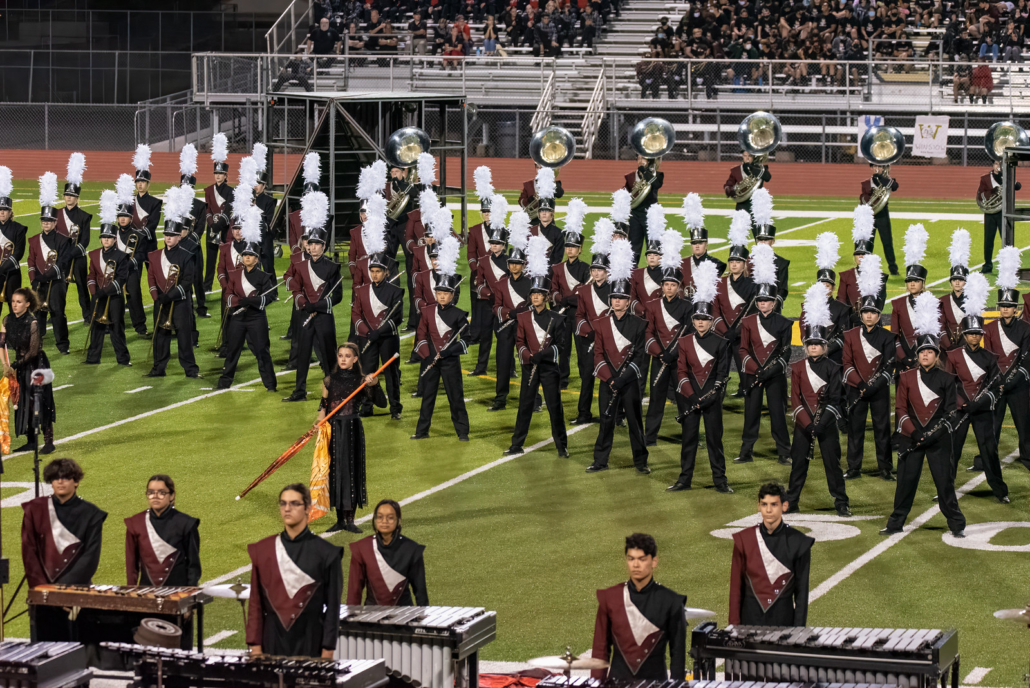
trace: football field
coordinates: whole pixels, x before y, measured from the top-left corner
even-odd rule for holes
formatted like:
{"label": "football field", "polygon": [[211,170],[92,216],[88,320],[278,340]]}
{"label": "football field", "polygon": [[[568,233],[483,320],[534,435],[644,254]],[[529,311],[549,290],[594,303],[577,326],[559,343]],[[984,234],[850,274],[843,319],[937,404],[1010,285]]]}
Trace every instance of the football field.
{"label": "football field", "polygon": [[[492,363],[486,376],[464,379],[472,442],[457,443],[441,393],[429,440],[409,441],[418,413],[417,366],[402,365],[403,419],[392,421],[384,408],[366,422],[369,500],[391,497],[404,504],[404,533],[425,545],[429,597],[433,605],[482,606],[498,612],[497,639],[481,654],[484,660],[516,661],[590,648],[596,607],[595,590],[624,580],[623,537],[636,530],[652,533],[659,543],[658,581],[688,596],[688,605],[715,610],[719,624],[726,624],[733,529],[756,523],[756,488],[768,479],[787,481],[790,468],[778,465],[766,422],[752,463],[726,468],[733,495],[715,492],[702,448],[691,492],[665,493],[679,474],[679,434],[670,404],[657,447],[651,448],[649,477],[633,471],[626,428],[617,429],[610,472],[587,475],[598,426],[569,427],[569,459],[556,457],[545,413],[536,415],[522,456],[505,457],[517,411],[518,382],[514,381],[506,412],[486,413],[495,385]],[[124,518],[145,509],[144,480],[155,472],[171,473],[178,485],[177,507],[200,519],[203,582],[249,582],[247,544],[280,530],[275,495],[284,483],[308,480],[313,443],[242,501],[234,497],[310,426],[317,412],[319,370],[311,369],[307,403],[284,404],[296,374],[279,371],[279,393],[265,392],[253,356],[245,349],[232,390],[214,390],[222,362],[212,351],[218,330],[218,294],[207,296],[213,318],[199,321],[200,348],[195,350],[204,380],[186,379],[173,356],[166,378],[148,379],[150,342],[127,332],[134,367],[118,367],[108,344],[101,366],[83,366],[86,333],[74,294],[68,296],[72,355],[58,355],[49,334],[44,344],[55,372],[57,453],[77,459],[87,472],[79,493],[109,513],[97,583],[124,584]],[[814,462],[802,498],[802,513],[786,519],[818,538],[812,556],[810,626],[958,629],[963,682],[987,687],[1024,684],[1030,640],[1027,629],[992,617],[993,611],[1027,604],[1030,545],[1030,473],[1015,461],[1016,434],[1009,417],[999,446],[1012,503],[1004,506],[993,499],[981,473],[965,472],[976,452],[970,435],[956,484],[968,524],[966,540],[953,540],[932,498],[936,491],[926,470],[906,531],[887,539],[877,535],[893,506],[894,486],[870,474],[847,484],[853,518],[837,517],[818,461]],[[814,247],[817,234],[834,231],[842,241],[838,271],[851,267],[851,215],[855,199],[776,198],[777,253],[790,260],[790,293],[783,314],[798,317],[804,290],[815,280]],[[971,267],[982,263],[982,217],[973,202],[909,201],[892,200],[895,251],[903,266],[903,235],[909,223],[922,222],[929,232],[928,283],[936,295],[948,292],[948,246],[953,229],[964,226],[973,236]],[[19,503],[32,496],[32,454],[3,456],[2,545],[12,564],[8,599],[21,575]],[[244,647],[240,606],[218,599],[207,608],[204,631],[218,649]],[[712,255],[726,260],[730,204],[726,199],[705,198]],[[283,340],[292,303],[280,289],[280,302],[268,308],[273,358],[278,372],[286,362],[290,342]],[[39,223],[35,181],[21,181],[15,185],[15,216],[35,235]],[[742,423],[743,401],[727,398],[724,408],[726,460],[736,457]],[[336,309],[338,341],[347,337],[351,285],[346,281],[344,303]],[[556,217],[561,225],[564,203],[578,194],[593,208],[608,209],[609,195],[565,193]],[[579,386],[575,363],[570,388],[563,393],[566,420],[574,418]],[[681,197],[662,197],[670,226],[682,229]],[[95,214],[101,185],[86,184],[81,195],[84,209]],[[7,623],[7,636],[28,637],[26,615]],[[904,293],[902,278],[889,279],[888,299]],[[359,536],[343,533],[329,539],[341,547]],[[25,609],[23,588],[7,617]],[[467,224],[479,222],[478,203],[472,200]],[[865,469],[875,470],[870,431]],[[415,338],[405,334],[401,354],[405,361]],[[359,513],[366,536],[372,531],[367,509]],[[475,345],[462,362],[467,373],[474,366]],[[1018,247],[1030,248],[1021,226],[1016,231]],[[312,525],[320,533],[334,520],[326,517]],[[468,288],[463,285],[459,306],[468,309]],[[595,213],[587,216],[586,254]],[[99,247],[96,217],[90,247]],[[280,276],[288,260],[276,261]]]}

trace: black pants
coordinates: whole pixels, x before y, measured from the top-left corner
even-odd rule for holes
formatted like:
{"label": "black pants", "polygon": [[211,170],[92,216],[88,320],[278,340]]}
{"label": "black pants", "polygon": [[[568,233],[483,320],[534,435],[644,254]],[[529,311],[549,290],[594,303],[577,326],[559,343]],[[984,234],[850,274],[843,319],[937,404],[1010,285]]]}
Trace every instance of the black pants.
{"label": "black pants", "polygon": [[641,400],[639,385],[633,382],[624,385],[617,395],[610,413],[605,413],[612,400],[612,391],[607,383],[600,383],[599,408],[601,415],[600,425],[597,439],[595,443],[593,465],[607,466],[613,443],[617,410],[619,408],[623,409],[628,427],[634,465],[639,466],[647,466],[648,454],[644,433]]}
{"label": "black pants", "polygon": [[262,383],[267,390],[274,390],[278,387],[271,358],[267,316],[264,311],[247,308],[238,316],[228,316],[225,340],[226,356],[217,385],[218,389],[227,388],[232,385],[243,348],[245,343],[256,358]]}
{"label": "black pants", "polygon": [[272,277],[273,283],[275,282],[274,253],[273,239],[270,231],[266,231],[261,239],[261,252],[260,259],[262,270]]}
{"label": "black pants", "polygon": [[413,330],[417,328],[420,314],[414,303],[415,297],[413,259],[413,254],[404,249],[405,267],[405,277],[407,285],[407,303],[408,313],[407,326]]}
{"label": "black pants", "polygon": [[[573,327],[565,327],[562,331],[562,335],[557,342],[559,353],[559,364],[560,384],[562,390],[568,388],[571,370],[571,355],[573,335]],[[565,323],[574,323],[576,316],[576,309],[569,308],[562,313],[565,318]]]}
{"label": "black pants", "polygon": [[87,260],[86,256],[79,256],[73,259],[71,266],[71,273],[74,279],[76,286],[78,300],[82,315],[83,320],[88,320],[91,313],[91,300],[87,285],[88,272],[87,269]]}
{"label": "black pants", "polygon": [[889,213],[889,209],[886,208],[874,216],[874,242],[877,232],[880,237],[885,257],[891,272],[897,272],[897,265],[894,252],[891,222]]}
{"label": "black pants", "polygon": [[476,323],[477,317],[479,321],[479,338],[470,337],[470,343],[478,343],[477,362],[474,370],[485,372],[487,370],[493,345],[494,330],[496,323],[495,317],[492,313],[491,300],[477,299],[472,302],[472,322]]}
{"label": "black pants", "polygon": [[537,395],[541,385],[549,416],[552,436],[559,453],[567,448],[567,435],[565,427],[564,413],[559,385],[560,376],[558,366],[552,363],[543,362],[536,365],[523,365],[518,411],[511,446],[521,449],[526,439],[534,411]]}
{"label": "black pants", "polygon": [[[363,337],[358,338],[359,350],[363,350],[361,357],[362,370],[367,374],[373,373],[400,350],[400,341],[398,335],[384,336],[376,342],[370,343]],[[403,407],[400,401],[400,361],[396,360],[386,368],[383,374],[385,378],[385,386],[391,415],[402,413]],[[361,409],[368,412],[372,412],[372,403],[368,400]]]}
{"label": "black pants", "polygon": [[[207,314],[206,295],[204,280],[199,278],[194,280],[193,285],[197,313],[202,316]],[[203,267],[203,258],[202,253],[199,249],[193,256],[193,261],[195,273],[194,274],[198,276],[202,274]]]}
{"label": "black pants", "polygon": [[[752,387],[745,399],[744,424],[742,436],[742,443],[739,454],[740,457],[748,457],[752,455],[754,445],[758,439],[760,426],[763,396],[765,397],[770,417],[771,432],[775,442],[778,456],[783,457],[790,456],[791,448],[786,419],[787,381],[785,374],[779,374],[766,381],[762,386]],[[742,384],[750,384],[751,375],[742,375]]]}
{"label": "black pants", "polygon": [[902,529],[913,504],[917,490],[925,457],[937,490],[940,509],[946,518],[949,528],[954,532],[963,530],[965,526],[965,519],[959,508],[952,478],[951,457],[951,440],[944,436],[925,448],[910,452],[905,458],[898,461],[897,483],[893,512],[886,523],[889,529]]}
{"label": "black pants", "polygon": [[[629,221],[629,240],[633,249],[633,264],[634,268],[638,265],[646,236],[646,208],[642,205],[632,210]],[[657,99],[657,85],[655,88],[655,96]]]}
{"label": "black pants", "polygon": [[[304,312],[294,308],[291,315],[291,320],[288,332],[291,333],[290,342],[290,348],[287,365],[287,369],[296,369],[298,366],[298,353],[300,338],[296,334],[307,316]],[[325,356],[320,348],[321,342],[315,340],[312,351],[319,362],[325,360]],[[310,366],[310,354],[308,360],[304,362],[304,366]]]}
{"label": "black pants", "polygon": [[964,415],[952,435],[953,442],[952,451],[952,482],[956,478],[958,465],[970,427],[972,427],[986,479],[995,497],[1000,499],[1008,495],[1008,488],[1002,477],[997,439],[993,430],[994,419],[991,411],[988,410],[971,415]]}
{"label": "black pants", "polygon": [[136,332],[142,334],[147,332],[147,321],[145,309],[143,308],[141,285],[141,270],[131,271],[125,286],[126,301],[128,307],[131,325]]}
{"label": "black pants", "polygon": [[578,404],[577,419],[582,422],[590,422],[592,415],[595,380],[593,372],[594,368],[591,347],[593,343],[593,335],[586,337],[575,334],[574,339],[577,352],[577,364],[581,382],[579,399]]}
{"label": "black pants", "polygon": [[847,401],[851,406],[848,418],[847,461],[849,471],[861,471],[863,461],[867,414],[871,414],[875,452],[878,471],[893,471],[893,455],[890,448],[891,434],[891,414],[892,410],[889,385],[885,385],[867,398],[859,400],[859,392],[856,387],[846,386]]}
{"label": "black pants", "polygon": [[482,333],[482,329],[488,322],[484,323],[481,312],[477,313],[477,307],[481,301],[474,288],[470,288],[470,307],[469,311],[470,317],[470,324],[468,332],[470,342],[475,342],[479,340]]}
{"label": "black pants", "polygon": [[1003,246],[1005,238],[1002,221],[1002,212],[986,214],[984,214],[984,266],[993,268],[994,247],[996,235],[1000,235]]}
{"label": "black pants", "polygon": [[311,314],[299,310],[297,325],[294,331],[294,338],[297,342],[297,362],[295,392],[307,393],[306,384],[311,354],[313,349],[322,352],[321,363],[323,374],[328,375],[332,372],[335,362],[336,343],[335,320],[332,314],[316,312],[305,328],[304,324]]}
{"label": "black pants", "polygon": [[998,400],[994,412],[994,427],[996,440],[1000,442],[1001,432],[1007,406],[1011,413],[1012,419],[1017,431],[1018,443],[1018,460],[1030,470],[1030,416],[1030,397],[1028,397],[1028,386],[1024,383],[1017,383],[1014,387],[1005,390]]}
{"label": "black pants", "polygon": [[[153,372],[164,373],[170,358],[170,348],[172,337],[176,337],[178,361],[185,372],[189,375],[199,374],[199,368],[195,361],[193,349],[192,334],[194,318],[192,307],[192,300],[188,295],[186,299],[165,304],[155,303],[154,315],[153,355],[154,359]],[[171,320],[174,327],[174,333],[162,327],[158,323],[167,321],[169,310],[173,305]]]}
{"label": "black pants", "polygon": [[48,317],[50,319],[52,326],[56,348],[62,352],[67,353],[69,349],[69,344],[67,318],[65,314],[67,291],[67,283],[61,278],[47,282],[42,282],[35,284],[34,288],[38,295],[41,303],[45,300],[48,305],[47,308],[41,308],[35,312],[41,338],[45,334]]}
{"label": "black pants", "polygon": [[[817,437],[821,457],[824,466],[829,493],[834,500],[835,508],[839,509],[849,506],[842,469],[840,467],[841,449],[836,422],[829,424]],[[808,459],[812,441],[809,437],[799,426],[795,424],[791,452],[792,464],[789,481],[787,500],[792,507],[799,506],[801,493],[806,481],[810,463]]]}
{"label": "black pants", "polygon": [[[687,414],[682,420],[681,472],[676,481],[691,486],[697,451],[699,444],[699,431],[702,417],[704,421],[706,446],[714,486],[726,485],[725,458],[722,441],[723,433],[723,411],[721,398],[702,411]],[[681,395],[677,394],[681,407],[685,405]]]}
{"label": "black pants", "polygon": [[[646,416],[645,437],[648,444],[656,442],[663,421],[666,404],[670,389],[670,384],[676,384],[674,379],[677,375],[677,365],[675,361],[666,365],[659,379],[658,374],[663,364],[660,358],[652,358],[650,369],[650,384],[649,407]],[[684,409],[684,404],[680,396],[676,394],[677,408],[681,414]]]}
{"label": "black pants", "polygon": [[213,244],[209,242],[205,244],[207,246],[204,276],[203,282],[205,291],[208,292],[212,291],[213,286],[216,274],[219,249],[219,244]]}
{"label": "black pants", "polygon": [[426,371],[422,378],[423,392],[420,413],[416,428],[416,435],[427,435],[430,429],[441,378],[450,408],[451,421],[458,437],[467,436],[469,432],[469,420],[464,401],[463,381],[459,356],[448,356],[442,358]]}
{"label": "black pants", "polygon": [[120,293],[109,297],[98,296],[95,313],[95,318],[99,319],[104,313],[106,307],[109,324],[104,325],[94,322],[90,325],[90,342],[87,355],[86,362],[93,364],[100,362],[104,343],[105,335],[110,335],[111,343],[115,353],[116,361],[120,364],[127,365],[130,361],[130,355],[127,348],[124,327],[124,300]]}
{"label": "black pants", "polygon": [[[752,213],[752,205],[751,200],[749,197],[747,200],[735,204],[735,210],[746,210],[750,216]],[[752,233],[754,233],[756,227],[752,227]]]}
{"label": "black pants", "polygon": [[[3,287],[4,299],[10,312],[10,305],[13,294],[22,284],[22,274],[20,269],[11,269],[0,278],[3,283]],[[0,311],[2,311],[2,304],[0,304]]]}
{"label": "black pants", "polygon": [[514,368],[515,358],[516,329],[519,325],[510,319],[506,327],[499,326],[496,333],[497,344],[496,349],[496,382],[494,404],[502,406],[506,404],[510,388],[511,373]]}

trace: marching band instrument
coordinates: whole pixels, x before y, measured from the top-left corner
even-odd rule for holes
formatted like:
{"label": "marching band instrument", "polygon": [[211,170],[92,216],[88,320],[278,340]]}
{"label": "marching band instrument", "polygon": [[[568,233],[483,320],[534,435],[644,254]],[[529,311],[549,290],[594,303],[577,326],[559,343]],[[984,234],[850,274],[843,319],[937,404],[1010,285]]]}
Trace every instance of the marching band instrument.
{"label": "marching band instrument", "polygon": [[[117,263],[113,260],[108,260],[105,265],[103,277],[103,288],[114,278]],[[108,296],[105,302],[105,307],[102,315],[96,320],[97,324],[106,325],[110,324],[109,317],[109,308],[111,296]]]}
{"label": "marching band instrument", "polygon": [[[906,146],[904,137],[897,128],[886,126],[875,126],[867,128],[863,135],[859,145],[862,156],[874,165],[887,167],[901,159],[904,154]],[[868,204],[872,209],[874,214],[880,212],[887,204],[891,192],[892,180],[888,175],[886,184],[873,188]]]}
{"label": "marching band instrument", "polygon": [[430,150],[430,138],[425,131],[417,127],[405,127],[393,132],[384,148],[384,156],[389,166],[405,169],[405,180],[406,188],[391,194],[386,213],[390,219],[397,219],[404,213],[410,202],[414,187],[418,180],[416,167],[419,155]]}
{"label": "marching band instrument", "polygon": [[[557,179],[561,167],[565,165],[575,157],[576,149],[575,137],[567,130],[560,126],[552,125],[535,133],[530,141],[529,148],[530,157],[540,166],[555,169],[555,179]],[[532,221],[538,218],[540,197],[536,196],[523,208]]]}
{"label": "marching band instrument", "polygon": [[[1025,146],[1030,145],[1030,138],[1025,130],[1013,121],[1000,121],[991,125],[985,134],[984,147],[989,157],[994,161],[1003,160],[1005,149],[1014,146]],[[990,214],[1000,212],[1003,204],[1002,187],[999,185],[994,188],[992,195],[988,197],[981,193],[977,200],[978,205],[984,213]]]}
{"label": "marching band instrument", "polygon": [[132,232],[126,241],[127,254],[130,259],[134,258],[135,251],[136,251],[139,240],[139,236],[136,232]]}
{"label": "marching band instrument", "polygon": [[557,656],[547,656],[529,659],[528,663],[532,666],[539,668],[562,671],[566,678],[571,678],[571,670],[599,670],[608,668],[611,664],[602,658],[582,657],[573,654],[567,645],[565,654]]}
{"label": "marching band instrument", "polygon": [[17,641],[0,642],[0,687],[51,688],[70,688],[78,686],[88,686],[93,676],[92,671],[88,669],[85,647],[77,642],[42,642],[28,643]]}
{"label": "marching band instrument", "polygon": [[[46,264],[46,272],[49,272],[56,265],[57,255],[56,251],[52,250],[49,250],[47,255]],[[40,304],[39,308],[42,310],[48,310],[50,295],[53,283],[53,279],[47,282],[47,288],[46,295]]]}
{"label": "marching band instrument", "polygon": [[[173,312],[174,312],[175,301],[171,301],[169,307],[167,317],[165,321],[161,321],[160,316],[160,306],[159,308],[157,321],[159,327],[170,331],[174,331],[174,325],[172,321]],[[180,269],[178,265],[174,264],[169,266],[169,275],[168,279],[170,283],[167,291],[177,287]]]}
{"label": "marching band instrument", "polygon": [[[6,244],[4,244],[2,249],[0,249],[0,266],[13,256],[14,244],[8,240]],[[6,277],[0,287],[0,302],[6,301]]]}
{"label": "marching band instrument", "polygon": [[1007,609],[995,611],[993,615],[997,619],[1012,620],[1026,624],[1030,628],[1030,606],[1025,608]]}
{"label": "marching band instrument", "polygon": [[631,207],[636,208],[646,199],[656,178],[663,156],[669,152],[675,144],[675,131],[667,120],[650,116],[638,122],[630,133],[629,142],[637,154],[648,160],[644,173],[639,173],[631,191]]}
{"label": "marching band instrument", "polygon": [[782,139],[782,127],[778,119],[773,114],[762,111],[756,111],[744,119],[738,127],[737,134],[738,142],[742,149],[755,157],[752,164],[760,168],[756,175],[748,175],[742,166],[742,179],[734,188],[733,200],[738,204],[748,201],[761,182],[769,154],[777,148]]}
{"label": "marching band instrument", "polygon": [[[77,240],[80,230],[79,226],[75,224],[72,224],[68,235],[73,245],[77,244]],[[69,272],[65,279],[66,283],[70,284],[75,282],[73,271],[69,267]]]}
{"label": "marching band instrument", "polygon": [[158,614],[184,614],[209,602],[211,598],[198,587],[180,586],[139,586],[46,584],[32,588],[28,591],[28,605],[71,607]]}

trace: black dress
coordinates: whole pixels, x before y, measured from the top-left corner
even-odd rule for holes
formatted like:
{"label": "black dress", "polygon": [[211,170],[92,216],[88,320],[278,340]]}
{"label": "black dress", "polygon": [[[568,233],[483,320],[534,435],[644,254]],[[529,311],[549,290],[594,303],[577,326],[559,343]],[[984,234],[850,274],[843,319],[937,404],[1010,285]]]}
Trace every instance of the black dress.
{"label": "black dress", "polygon": [[[30,380],[33,370],[50,368],[49,360],[42,348],[37,318],[27,311],[21,317],[10,313],[5,317],[4,324],[6,331],[4,341],[7,347],[11,367],[15,370],[20,389],[15,416],[15,435],[28,435],[33,413],[33,395]],[[43,385],[39,430],[43,430],[52,426],[56,419],[56,411],[54,401],[52,384]]]}
{"label": "black dress", "polygon": [[[362,422],[357,413],[362,403],[368,401],[381,408],[387,407],[387,400],[380,384],[373,387],[366,387],[330,418],[331,429],[329,482],[330,506],[340,510],[352,512],[367,505],[365,462],[365,440]],[[363,381],[363,376],[355,369],[338,369],[322,381],[329,394],[322,398],[321,406],[327,414],[357,389]]]}

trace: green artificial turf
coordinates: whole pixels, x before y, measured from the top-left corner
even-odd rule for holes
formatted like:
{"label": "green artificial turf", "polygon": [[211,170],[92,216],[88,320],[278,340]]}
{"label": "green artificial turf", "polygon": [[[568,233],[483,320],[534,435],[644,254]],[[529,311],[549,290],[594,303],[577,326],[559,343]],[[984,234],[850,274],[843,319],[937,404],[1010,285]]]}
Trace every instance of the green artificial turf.
{"label": "green artificial turf", "polygon": [[[753,464],[727,466],[733,496],[714,492],[703,448],[699,453],[693,491],[668,495],[664,490],[679,474],[679,434],[669,407],[658,446],[650,451],[651,476],[633,472],[626,431],[618,429],[609,473],[586,475],[597,427],[570,428],[570,459],[558,459],[551,443],[546,413],[535,416],[525,447],[544,445],[417,499],[404,508],[406,534],[427,545],[427,577],[432,604],[483,606],[498,612],[498,638],[481,653],[484,660],[516,660],[590,647],[596,603],[594,590],[625,579],[621,538],[637,529],[655,534],[661,551],[657,579],[688,596],[688,604],[715,610],[719,623],[726,623],[731,543],[709,534],[755,512],[756,487],[767,479],[787,480],[789,467],[778,466],[765,423]],[[205,380],[186,380],[173,355],[166,379],[144,379],[150,343],[127,334],[134,367],[116,367],[109,345],[101,366],[83,366],[84,325],[71,325],[72,356],[57,355],[49,334],[45,342],[56,376],[56,391],[58,439],[88,433],[61,444],[55,456],[74,456],[87,470],[80,494],[109,512],[97,583],[124,583],[124,518],[145,508],[144,480],[155,472],[168,472],[177,480],[179,508],[201,519],[203,581],[221,577],[247,564],[246,545],[279,530],[274,498],[282,484],[309,478],[311,445],[242,501],[234,496],[309,427],[317,411],[316,393],[307,403],[283,404],[295,374],[280,374],[278,395],[263,391],[252,355],[244,350],[236,379],[238,390],[213,391],[222,362],[210,352],[217,334],[217,297],[208,297],[214,318],[199,321],[201,347],[195,352]],[[974,667],[991,668],[983,686],[1019,685],[1026,666],[1026,629],[991,617],[992,611],[1026,604],[1027,552],[959,550],[941,540],[947,525],[939,515],[855,571],[810,605],[809,625],[904,628],[959,628],[963,678]],[[492,363],[486,377],[464,379],[473,442],[456,443],[443,394],[439,398],[430,440],[411,442],[419,401],[411,398],[418,368],[402,365],[403,421],[395,422],[381,412],[366,421],[369,499],[409,498],[502,458],[514,424],[519,383],[514,380],[507,412],[485,413],[494,391]],[[858,536],[818,543],[812,553],[812,590],[884,541],[877,535],[892,507],[894,487],[868,475],[847,485],[854,515],[876,517],[852,522]],[[789,317],[800,314],[801,294],[815,276],[813,245],[784,245],[789,241],[811,242],[822,231],[835,231],[843,241],[839,269],[850,267],[850,220],[790,216],[776,221],[784,242],[775,250],[791,261],[792,292],[784,310]],[[983,484],[959,500],[969,523],[1025,521],[1030,479],[1025,468],[1009,462],[1005,469],[1013,504],[999,505]],[[932,236],[926,264],[936,293],[947,291],[947,245],[958,221],[923,221]],[[205,632],[237,631],[216,647],[243,647],[242,618],[237,603],[218,599],[207,608]],[[802,499],[803,513],[837,521],[818,460],[814,463]],[[18,550],[21,513],[12,507],[1,513],[4,551],[11,559],[11,592],[23,573]],[[283,341],[290,307],[282,303],[268,308],[276,370],[285,363],[289,342]],[[34,182],[17,183],[15,215],[35,233],[39,224]],[[776,199],[777,210],[851,211],[853,199]],[[896,200],[895,212],[977,213],[975,204]],[[728,398],[724,412],[727,460],[734,458],[742,423],[742,402]],[[4,461],[4,482],[32,482],[32,456],[23,454]],[[933,485],[926,472],[911,518],[932,508]],[[1026,547],[1030,529],[1007,529],[991,544]],[[574,417],[579,385],[574,364],[572,385],[563,395],[566,420]],[[966,222],[973,237],[973,265],[982,261],[982,223]],[[1003,457],[1015,452],[1015,433],[1010,419],[1000,445]],[[729,218],[712,216],[707,223],[713,237],[725,238]],[[961,462],[958,486],[980,475],[964,472],[974,452],[971,439]],[[101,185],[85,185],[83,207],[94,213]],[[25,615],[6,625],[9,636],[28,636]],[[347,309],[337,309],[339,341],[348,334]],[[899,265],[906,221],[894,220]],[[607,193],[583,197],[595,205],[607,205]],[[889,296],[902,294],[903,282],[890,279]],[[341,533],[330,540],[340,546],[359,537]],[[68,314],[78,321],[77,299],[70,293]],[[679,209],[681,198],[662,198],[670,212]],[[726,199],[705,199],[710,208],[728,207]],[[24,593],[19,594],[10,615],[24,610]],[[725,260],[726,244],[712,244],[713,253]],[[308,389],[316,390],[320,372],[311,370]],[[474,365],[475,346],[463,362],[467,371]],[[866,468],[875,468],[870,435]],[[327,517],[313,526],[319,533],[333,521]],[[7,499],[19,490],[5,485],[1,495]],[[411,336],[402,342],[403,359],[413,343]],[[681,217],[671,214],[669,224],[682,228]],[[468,308],[468,290],[464,288],[460,305]]]}

